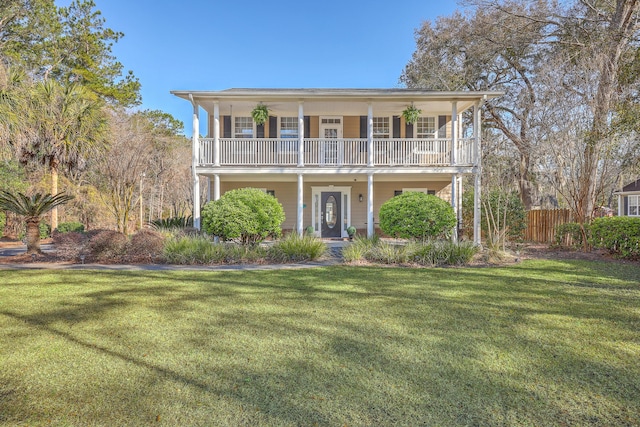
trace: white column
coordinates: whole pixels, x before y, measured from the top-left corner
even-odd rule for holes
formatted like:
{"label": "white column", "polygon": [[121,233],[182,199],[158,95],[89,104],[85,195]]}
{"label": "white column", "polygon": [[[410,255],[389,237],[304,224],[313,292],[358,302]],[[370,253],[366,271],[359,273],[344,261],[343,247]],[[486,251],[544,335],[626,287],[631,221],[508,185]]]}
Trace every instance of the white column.
{"label": "white column", "polygon": [[213,128],[213,134],[214,142],[213,140],[214,148],[214,166],[220,166],[220,121],[219,102],[215,100],[214,105],[214,114],[213,121],[214,119]]}
{"label": "white column", "polygon": [[367,166],[371,167],[374,166],[374,152],[373,129],[373,107],[371,103],[369,103],[368,106],[367,131],[367,135],[368,157]]}
{"label": "white column", "polygon": [[625,212],[624,211],[624,199],[622,195],[618,194],[618,216],[623,216],[627,213]]}
{"label": "white column", "polygon": [[217,174],[214,175],[213,194],[213,200],[215,201],[220,199],[220,176]]}
{"label": "white column", "polygon": [[299,235],[303,235],[303,206],[304,208],[303,201],[303,174],[297,174],[297,215],[296,230]]}
{"label": "white column", "polygon": [[481,109],[482,103],[478,102],[474,107],[474,160],[474,244],[478,246],[482,245],[481,238],[481,174],[482,170],[481,163]]}
{"label": "white column", "polygon": [[[458,217],[458,183],[457,174],[453,174],[451,182],[451,204],[455,214],[456,220]],[[452,240],[457,243],[458,239],[458,226],[457,223],[453,230],[452,235]]]}
{"label": "white column", "polygon": [[191,99],[193,107],[193,124],[192,147],[192,173],[193,195],[193,227],[200,230],[200,183],[196,168],[199,162],[199,106]]}
{"label": "white column", "polygon": [[375,230],[374,225],[374,202],[373,173],[369,173],[367,181],[367,237],[371,239],[374,235]]}
{"label": "white column", "polygon": [[298,167],[304,167],[304,136],[305,132],[304,125],[304,112],[303,103],[304,102],[300,101],[298,107]]}
{"label": "white column", "polygon": [[458,131],[458,123],[457,102],[453,100],[452,104],[451,123],[451,138],[452,142],[451,149],[451,165],[457,165]]}

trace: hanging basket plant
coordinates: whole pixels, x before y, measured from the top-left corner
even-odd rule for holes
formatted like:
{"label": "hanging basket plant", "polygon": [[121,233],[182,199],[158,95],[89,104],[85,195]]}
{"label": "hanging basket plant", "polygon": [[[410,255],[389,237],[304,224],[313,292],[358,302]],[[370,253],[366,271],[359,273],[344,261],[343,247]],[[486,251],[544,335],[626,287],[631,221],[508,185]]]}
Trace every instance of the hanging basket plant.
{"label": "hanging basket plant", "polygon": [[405,120],[405,122],[409,124],[413,124],[416,123],[422,112],[423,111],[417,108],[412,104],[413,105],[407,106],[404,111],[403,109],[402,115]]}
{"label": "hanging basket plant", "polygon": [[261,125],[263,124],[268,120],[269,116],[269,111],[267,106],[261,103],[260,103],[252,110],[251,114],[253,119],[257,125]]}

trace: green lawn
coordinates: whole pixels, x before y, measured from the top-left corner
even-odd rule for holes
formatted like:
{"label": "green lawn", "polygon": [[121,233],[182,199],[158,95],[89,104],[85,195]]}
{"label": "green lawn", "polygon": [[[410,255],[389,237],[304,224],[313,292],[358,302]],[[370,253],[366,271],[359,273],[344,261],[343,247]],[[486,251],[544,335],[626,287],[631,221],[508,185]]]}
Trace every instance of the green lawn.
{"label": "green lawn", "polygon": [[603,425],[640,425],[640,273],[638,265],[568,261],[529,261],[507,268],[447,269],[414,269],[347,267],[251,272],[0,271],[0,425],[139,426],[143,425],[266,426],[317,426]]}

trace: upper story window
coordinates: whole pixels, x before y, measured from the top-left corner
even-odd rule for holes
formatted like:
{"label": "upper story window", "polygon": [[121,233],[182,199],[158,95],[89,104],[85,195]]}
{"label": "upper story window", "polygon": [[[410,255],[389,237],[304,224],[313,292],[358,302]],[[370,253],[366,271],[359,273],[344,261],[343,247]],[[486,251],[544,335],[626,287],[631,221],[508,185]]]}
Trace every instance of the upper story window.
{"label": "upper story window", "polygon": [[373,117],[373,139],[386,139],[390,138],[390,122],[389,117]]}
{"label": "upper story window", "polygon": [[234,138],[253,138],[253,121],[252,117],[235,117],[234,125]]}
{"label": "upper story window", "polygon": [[628,215],[631,216],[640,216],[640,196],[636,195],[630,195],[632,196],[628,196]]}
{"label": "upper story window", "polygon": [[435,117],[419,117],[415,125],[416,131],[416,138],[423,139],[436,137],[436,126]]}
{"label": "upper story window", "polygon": [[298,139],[298,117],[280,117],[280,138],[287,138]]}

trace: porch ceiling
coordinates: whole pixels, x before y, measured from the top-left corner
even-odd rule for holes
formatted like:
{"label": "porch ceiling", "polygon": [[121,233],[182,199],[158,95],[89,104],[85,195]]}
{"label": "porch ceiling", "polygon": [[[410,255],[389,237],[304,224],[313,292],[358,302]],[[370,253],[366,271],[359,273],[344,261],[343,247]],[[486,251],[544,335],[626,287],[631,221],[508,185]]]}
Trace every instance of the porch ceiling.
{"label": "porch ceiling", "polygon": [[[378,174],[374,175],[374,186],[376,182],[428,182],[451,181],[452,174],[442,173],[395,173],[393,174]],[[254,183],[258,184],[266,182],[289,182],[293,183],[297,182],[297,175],[293,174],[245,174],[229,174],[219,173],[221,181]],[[367,182],[367,174],[313,174],[304,174],[304,182],[329,183]],[[208,176],[213,180],[213,175],[202,175]]]}
{"label": "porch ceiling", "polygon": [[210,114],[213,114],[214,101],[219,101],[220,115],[248,115],[257,103],[263,103],[268,106],[274,116],[297,116],[299,102],[303,101],[305,115],[367,115],[369,102],[373,107],[374,115],[399,115],[411,102],[426,115],[445,115],[451,113],[451,101],[458,101],[458,112],[466,110],[483,98],[492,98],[503,94],[498,92],[440,92],[406,89],[231,89],[223,91],[172,91],[171,93],[181,98],[194,101]]}

